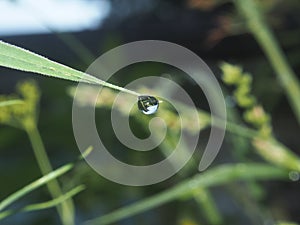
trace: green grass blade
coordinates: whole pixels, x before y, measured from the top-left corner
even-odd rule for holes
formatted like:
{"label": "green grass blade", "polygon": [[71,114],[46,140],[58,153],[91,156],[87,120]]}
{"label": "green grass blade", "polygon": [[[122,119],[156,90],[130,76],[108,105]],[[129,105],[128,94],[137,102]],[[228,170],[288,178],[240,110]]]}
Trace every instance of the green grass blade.
{"label": "green grass blade", "polygon": [[257,180],[278,179],[282,178],[287,179],[288,175],[287,171],[267,164],[251,163],[247,164],[223,165],[195,176],[195,177],[181,183],[176,186],[161,193],[140,201],[129,206],[126,206],[113,212],[98,218],[86,222],[87,225],[100,225],[109,224],[151,209],[171,201],[179,198],[188,194],[192,197],[192,193],[199,188],[205,188],[213,186],[221,185],[225,183],[233,182],[239,180]]}
{"label": "green grass blade", "polygon": [[20,104],[24,104],[24,101],[20,100],[19,100],[15,99],[17,100],[13,100],[1,101],[0,103],[0,107],[3,107],[11,105]]}
{"label": "green grass blade", "polygon": [[101,85],[117,90],[129,93],[135,95],[141,95],[138,93],[130,90],[108,83],[93,76],[56,62],[22,48],[0,41],[0,66],[7,67],[13,69],[40,74],[52,77],[59,78],[72,81]]}
{"label": "green grass blade", "polygon": [[292,69],[288,62],[287,58],[284,53],[276,39],[274,34],[266,22],[263,13],[258,2],[253,0],[235,0],[234,2],[241,15],[245,18],[250,31],[256,39],[259,44],[270,62],[284,90],[292,108],[299,123],[300,123],[300,83],[295,73]]}
{"label": "green grass blade", "polygon": [[53,207],[63,202],[68,199],[77,194],[85,189],[85,186],[83,185],[81,185],[74,188],[70,191],[59,197],[43,203],[39,203],[26,206],[22,211],[26,212],[31,211],[40,210],[48,208]]}
{"label": "green grass blade", "polygon": [[[32,146],[35,157],[42,174],[43,175],[50,173],[53,169],[49,158],[40,134],[36,125],[32,118],[31,123],[29,123],[27,118],[27,123],[24,124],[24,128],[28,135]],[[72,199],[68,199],[68,200],[57,206],[57,210],[63,225],[74,225],[74,213],[75,207]],[[47,187],[49,192],[53,199],[57,198],[63,195],[62,189],[57,179],[53,179],[52,181],[47,183]]]}
{"label": "green grass blade", "polygon": [[195,199],[199,206],[199,210],[203,211],[203,215],[204,215],[208,223],[212,225],[221,225],[223,220],[221,215],[219,212],[215,202],[209,190],[202,188],[198,188],[193,194],[194,199]]}
{"label": "green grass blade", "polygon": [[89,83],[96,83],[97,78],[90,76],[84,76],[84,73],[75,70],[71,68],[55,62],[48,59],[44,57],[34,53],[22,48],[0,41],[0,65],[6,67],[10,68],[24,71],[28,72],[32,72],[59,78],[74,81],[80,81],[82,77],[85,81]]}
{"label": "green grass blade", "polygon": [[81,185],[74,188],[70,191],[59,197],[46,202],[41,203],[37,203],[26,206],[23,208],[19,210],[8,210],[1,213],[0,214],[0,220],[1,220],[9,216],[11,216],[20,212],[27,212],[41,210],[51,208],[56,206],[60,204],[70,198],[71,198],[77,194],[85,189],[85,185]]}
{"label": "green grass blade", "polygon": [[[74,167],[77,161],[76,162],[70,163],[67,164],[53,171],[33,182],[20,189],[14,193],[10,195],[0,202],[0,211],[1,211],[8,206],[22,197],[40,187],[51,181],[64,174],[70,170]],[[83,157],[81,154],[78,160],[82,160],[85,157],[91,152],[93,148],[91,146],[83,153]]]}
{"label": "green grass blade", "polygon": [[73,168],[74,164],[72,163],[66,165],[61,167],[31,183],[20,189],[6,198],[0,202],[0,211],[1,211],[8,206],[25,195],[46,184],[47,183],[69,171],[69,170]]}

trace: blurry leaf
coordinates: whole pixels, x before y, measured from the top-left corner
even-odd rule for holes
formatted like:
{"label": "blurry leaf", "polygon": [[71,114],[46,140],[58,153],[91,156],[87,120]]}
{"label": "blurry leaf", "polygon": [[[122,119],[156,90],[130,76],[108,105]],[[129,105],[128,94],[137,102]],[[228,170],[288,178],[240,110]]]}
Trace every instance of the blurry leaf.
{"label": "blurry leaf", "polygon": [[101,85],[114,89],[125,92],[135,95],[140,95],[133,91],[128,90],[106,82],[95,77],[87,74],[83,72],[76,70],[62,64],[55,62],[44,57],[34,53],[22,48],[0,41],[0,66],[6,67],[23,71],[36,73],[49,76],[78,82],[82,82]]}
{"label": "blurry leaf", "polygon": [[0,103],[0,107],[3,107],[16,104],[21,104],[25,103],[21,100],[8,100],[6,101],[1,101]]}
{"label": "blurry leaf", "polygon": [[177,199],[186,194],[191,193],[200,188],[204,188],[221,185],[240,180],[247,181],[252,180],[281,179],[279,178],[288,179],[287,171],[276,167],[265,164],[253,163],[244,164],[240,163],[241,164],[229,165],[222,165],[201,173],[192,178],[182,182],[174,187],[170,188],[163,192],[119,209],[105,215],[86,222],[87,225],[109,224],[151,209],[171,201]]}
{"label": "blurry leaf", "polygon": [[19,210],[13,211],[15,210],[8,210],[1,213],[0,214],[0,220],[1,220],[7,217],[15,214],[19,212],[27,212],[41,210],[50,208],[54,207],[58,205],[77,194],[86,188],[82,185],[81,185],[74,188],[68,192],[56,198],[46,202],[41,203],[37,203],[26,206],[23,208]]}
{"label": "blurry leaf", "polygon": [[[55,170],[25,186],[14,193],[10,195],[0,202],[0,211],[2,210],[16,201],[22,197],[42,186],[62,175],[69,171],[70,170],[74,167],[75,163],[69,163]],[[92,151],[92,147],[88,147],[85,151],[79,158],[78,160],[82,160],[83,158],[88,156],[91,152]]]}

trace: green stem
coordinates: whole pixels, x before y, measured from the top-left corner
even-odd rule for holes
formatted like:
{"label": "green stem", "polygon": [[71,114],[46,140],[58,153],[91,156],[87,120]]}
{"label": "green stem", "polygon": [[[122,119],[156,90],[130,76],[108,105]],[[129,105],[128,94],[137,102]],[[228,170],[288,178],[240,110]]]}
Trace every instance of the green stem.
{"label": "green stem", "polygon": [[90,50],[86,47],[84,45],[78,38],[76,38],[74,34],[66,33],[60,33],[52,29],[52,33],[53,33],[60,39],[61,39],[66,46],[69,47],[70,50],[76,54],[81,61],[88,65],[96,58]]}
{"label": "green stem", "polygon": [[[253,129],[249,128],[245,126],[242,126],[232,122],[228,122],[227,120],[226,125],[226,130],[230,132],[238,135],[242,137],[249,138],[251,139],[259,136],[260,135],[259,132]],[[223,121],[219,126],[219,119],[215,119],[215,126],[218,127],[222,128]]]}
{"label": "green stem", "polygon": [[4,102],[1,101],[0,103],[0,107],[5,107],[11,105],[20,104],[24,104],[24,101],[17,99],[13,100],[2,101]]}
{"label": "green stem", "polygon": [[76,187],[70,191],[59,197],[46,202],[31,204],[32,205],[28,205],[18,210],[8,210],[0,213],[0,220],[1,220],[9,216],[15,215],[16,214],[20,212],[27,212],[41,210],[51,208],[55,206],[57,206],[65,201],[70,198],[74,196],[86,188],[82,185],[81,185],[77,187]]}
{"label": "green stem", "polygon": [[14,193],[10,195],[0,202],[0,211],[1,211],[22,197],[29,193],[45,184],[50,181],[60,176],[68,171],[73,168],[74,164],[68,164],[64,166],[63,166],[48,174],[31,183],[20,189]]}
{"label": "green stem", "polygon": [[192,193],[199,188],[205,188],[239,180],[245,180],[274,179],[283,178],[287,179],[288,176],[286,171],[266,164],[248,163],[250,164],[223,165],[210,170],[195,176],[195,177],[181,183],[174,187],[154,196],[148,198],[140,201],[129,206],[126,206],[113,212],[103,216],[86,222],[86,224],[91,225],[100,225],[109,224],[151,209],[186,195],[191,193],[190,197],[193,197]]}
{"label": "green stem", "polygon": [[[200,209],[204,212],[203,214],[206,218],[209,224],[216,225],[221,224],[222,222],[222,218],[217,208],[209,190],[204,188],[201,188],[193,193],[193,196]],[[164,141],[160,146],[160,148],[162,152],[167,158],[170,153],[171,149],[175,149],[176,145],[176,133],[172,130],[170,130],[170,138]],[[180,177],[184,177],[184,173],[188,172],[191,168],[197,168],[197,164],[193,158],[191,158],[188,163],[184,168],[184,169],[179,171],[178,174]],[[183,155],[184,154],[188,154],[189,149],[184,139],[181,140],[182,144],[182,149],[184,149]],[[154,138],[158,139],[158,137],[163,134],[158,133],[154,133]],[[144,120],[139,119],[141,123],[145,126],[147,125]]]}
{"label": "green stem", "polygon": [[[29,137],[34,153],[35,156],[40,169],[43,175],[50,173],[53,169],[51,165],[48,157],[43,143],[39,132],[35,124],[33,121],[28,123],[24,123],[24,127]],[[60,216],[61,222],[65,225],[73,225],[74,223],[74,207],[72,199],[68,199],[60,205],[57,206],[57,209]],[[60,197],[63,193],[63,192],[60,187],[58,180],[54,179],[54,180],[48,183],[47,184],[48,189],[53,199]]]}
{"label": "green stem", "polygon": [[236,6],[239,10],[240,14],[244,16],[247,22],[248,26],[250,30],[265,53],[272,66],[276,73],[286,93],[287,97],[290,102],[292,108],[299,123],[300,123],[300,85],[296,75],[291,68],[288,63],[286,58],[275,37],[271,30],[267,24],[264,20],[263,16],[258,6],[255,1],[251,0],[234,0]]}
{"label": "green stem", "polygon": [[0,211],[1,211],[22,197],[31,192],[44,185],[50,181],[64,174],[72,169],[75,165],[78,162],[89,155],[92,150],[92,147],[89,147],[75,162],[66,164],[67,165],[62,166],[55,170],[47,174],[25,186],[7,197],[0,202]]}
{"label": "green stem", "polygon": [[202,188],[200,188],[194,192],[193,195],[196,201],[197,202],[198,202],[201,208],[199,209],[202,210],[203,210],[207,220],[209,224],[213,225],[217,225],[222,224],[222,220],[223,220],[221,215],[219,212],[217,207],[209,190]]}

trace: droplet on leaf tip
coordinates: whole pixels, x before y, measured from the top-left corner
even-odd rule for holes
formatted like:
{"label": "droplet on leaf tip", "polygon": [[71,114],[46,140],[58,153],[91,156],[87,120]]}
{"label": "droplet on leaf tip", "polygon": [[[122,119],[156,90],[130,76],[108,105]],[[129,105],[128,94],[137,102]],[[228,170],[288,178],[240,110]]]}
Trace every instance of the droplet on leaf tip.
{"label": "droplet on leaf tip", "polygon": [[138,97],[138,107],[141,112],[147,115],[154,114],[157,110],[159,106],[159,102],[155,97],[146,95],[143,95]]}

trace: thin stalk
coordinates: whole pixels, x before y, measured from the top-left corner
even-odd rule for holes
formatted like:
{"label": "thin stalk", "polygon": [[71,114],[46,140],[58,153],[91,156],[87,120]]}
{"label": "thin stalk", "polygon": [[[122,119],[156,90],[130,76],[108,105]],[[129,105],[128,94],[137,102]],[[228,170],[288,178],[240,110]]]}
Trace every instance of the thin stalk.
{"label": "thin stalk", "polygon": [[10,205],[15,202],[22,197],[31,192],[42,186],[52,180],[55,179],[65,173],[72,169],[74,165],[70,163],[59,168],[31,183],[20,189],[14,193],[10,195],[0,202],[0,211],[1,211]]}
{"label": "thin stalk", "polygon": [[[259,132],[253,129],[249,128],[245,126],[239,125],[233,122],[228,122],[227,120],[226,125],[226,130],[232,133],[239,135],[239,136],[252,139],[257,137],[260,135]],[[217,127],[223,128],[223,123],[225,123],[220,121],[222,120],[215,118],[215,123],[213,124]]]}
{"label": "thin stalk", "polygon": [[[48,157],[43,143],[39,132],[34,122],[28,124],[30,124],[31,125],[26,125],[24,126],[27,133],[29,137],[34,153],[35,156],[40,169],[43,175],[50,173],[53,169],[50,162]],[[73,225],[74,223],[74,205],[72,200],[70,199],[69,199],[57,206],[57,210],[59,214],[61,221],[64,225]],[[60,187],[58,180],[54,179],[54,180],[48,183],[47,184],[48,189],[53,199],[58,198],[58,197],[63,195],[63,192]]]}
{"label": "thin stalk", "polygon": [[221,214],[220,214],[213,198],[210,191],[206,188],[207,189],[201,188],[198,189],[198,190],[193,193],[193,195],[197,203],[201,206],[200,210],[203,210],[207,220],[209,224],[213,225],[217,225],[222,224],[222,219],[223,221]]}
{"label": "thin stalk", "polygon": [[3,101],[0,102],[0,107],[5,107],[11,105],[20,104],[24,104],[24,101],[17,99],[13,99],[15,100],[9,100],[1,102]]}
{"label": "thin stalk", "polygon": [[97,83],[95,83],[112,89],[113,89],[123,92],[133,95],[138,96],[142,95],[141,94],[137,92],[121,87],[107,82],[103,81],[99,79],[98,79]]}
{"label": "thin stalk", "polygon": [[69,163],[63,166],[62,166],[34,181],[20,189],[7,197],[0,202],[0,211],[1,211],[22,197],[31,192],[44,185],[50,181],[62,175],[71,170],[78,161],[83,159],[84,158],[88,155],[89,155],[92,150],[92,147],[89,147],[75,162]]}
{"label": "thin stalk", "polygon": [[[204,215],[209,223],[213,225],[217,225],[222,223],[222,218],[216,206],[209,190],[202,188],[193,193],[195,201],[198,205],[200,210],[204,211]],[[162,142],[160,146],[161,151],[167,158],[169,155],[176,146],[176,133],[174,130],[170,130],[170,137]],[[192,157],[188,162],[189,166],[185,165],[184,170],[180,170],[177,175],[183,178],[185,173],[192,168],[196,169],[197,165],[194,159]],[[181,145],[184,150],[183,154],[188,154],[189,149],[187,144],[184,139],[181,139]],[[140,118],[142,117],[137,117],[139,122],[145,127],[148,122]],[[162,134],[158,132],[152,134],[157,141],[159,138]],[[173,164],[176,169],[176,162],[171,161],[171,164]]]}
{"label": "thin stalk", "polygon": [[1,220],[9,216],[11,216],[21,212],[29,212],[33,211],[42,210],[50,208],[57,206],[65,201],[70,198],[74,196],[86,188],[82,185],[79,186],[74,188],[68,192],[63,195],[59,197],[46,202],[31,204],[32,205],[28,205],[18,210],[7,210],[3,212],[0,213],[0,220]]}
{"label": "thin stalk", "polygon": [[262,14],[260,9],[256,1],[250,0],[234,0],[234,2],[239,11],[241,15],[245,17],[246,21],[251,32],[258,42],[265,53],[272,66],[276,73],[278,78],[282,85],[289,101],[297,119],[300,124],[300,85],[296,75],[292,69],[289,65],[284,53],[280,47],[273,33],[265,21]]}
{"label": "thin stalk", "polygon": [[[226,125],[225,128],[228,131],[239,135],[247,138],[251,138],[251,139],[258,136],[259,133],[255,130],[238,124],[233,122],[227,121],[221,118],[214,116],[213,120],[214,118],[213,125],[212,122],[211,114],[203,110],[198,110],[199,114],[202,114],[204,118],[205,116],[210,124],[217,127],[221,129],[224,129],[224,124]],[[191,109],[185,104],[178,102],[176,102],[176,105],[187,112],[190,110],[194,110],[192,109]],[[202,119],[200,118],[199,118],[200,120]]]}
{"label": "thin stalk", "polygon": [[277,179],[282,178],[287,179],[288,175],[286,171],[282,169],[265,164],[251,163],[247,164],[223,165],[195,176],[195,177],[181,183],[170,189],[158,194],[117,210],[98,218],[93,219],[84,223],[87,225],[100,225],[109,224],[132,216],[159,206],[166,203],[190,194],[190,197],[193,197],[193,192],[199,188],[207,188],[213,186],[221,185],[225,183],[232,182],[239,180],[258,180]]}

